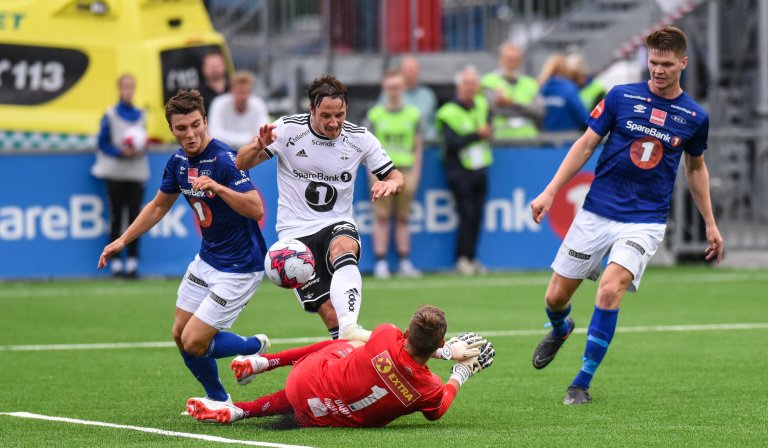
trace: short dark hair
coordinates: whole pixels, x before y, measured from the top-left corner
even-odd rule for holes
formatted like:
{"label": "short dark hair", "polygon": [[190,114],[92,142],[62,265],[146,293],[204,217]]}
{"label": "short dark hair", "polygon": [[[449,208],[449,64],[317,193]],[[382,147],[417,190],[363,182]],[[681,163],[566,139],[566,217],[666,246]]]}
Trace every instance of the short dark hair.
{"label": "short dark hair", "polygon": [[324,98],[329,97],[332,99],[340,98],[344,104],[348,104],[348,88],[340,81],[332,75],[325,74],[313,80],[313,82],[307,87],[306,92],[312,108],[317,108]]}
{"label": "short dark hair", "polygon": [[685,33],[679,28],[672,26],[666,26],[653,32],[647,36],[646,43],[649,50],[652,49],[662,53],[671,52],[681,57],[685,55],[687,47],[687,39]]}
{"label": "short dark hair", "polygon": [[196,110],[200,111],[201,115],[205,118],[206,114],[203,97],[198,90],[194,89],[189,90],[185,89],[178,91],[173,97],[168,100],[165,107],[165,117],[170,127],[171,123],[171,115],[178,114],[184,115],[192,113]]}
{"label": "short dark hair", "polygon": [[415,356],[427,357],[431,356],[442,344],[447,330],[447,324],[444,313],[440,308],[429,305],[422,305],[415,312],[408,326],[408,345]]}

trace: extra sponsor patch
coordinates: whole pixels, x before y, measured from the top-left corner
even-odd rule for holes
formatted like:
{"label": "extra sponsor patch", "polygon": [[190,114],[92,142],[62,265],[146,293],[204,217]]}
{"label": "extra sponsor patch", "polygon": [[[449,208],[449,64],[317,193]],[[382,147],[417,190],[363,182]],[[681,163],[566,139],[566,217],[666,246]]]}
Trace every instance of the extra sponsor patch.
{"label": "extra sponsor patch", "polygon": [[404,376],[397,368],[390,354],[386,350],[370,359],[374,369],[386,386],[398,399],[406,408],[419,399],[421,395],[407,380]]}

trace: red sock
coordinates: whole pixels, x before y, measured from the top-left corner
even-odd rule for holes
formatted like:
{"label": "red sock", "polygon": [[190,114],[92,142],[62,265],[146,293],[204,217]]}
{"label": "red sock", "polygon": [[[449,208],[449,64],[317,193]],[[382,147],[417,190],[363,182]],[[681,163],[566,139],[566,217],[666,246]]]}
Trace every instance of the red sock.
{"label": "red sock", "polygon": [[261,417],[286,414],[293,410],[287,398],[285,390],[284,389],[272,394],[264,396],[250,402],[235,402],[234,405],[243,410],[246,418]]}
{"label": "red sock", "polygon": [[326,340],[311,345],[290,349],[271,354],[260,355],[270,361],[267,371],[280,367],[291,366],[297,362],[301,358],[311,353],[318,351],[331,344],[339,342],[338,340]]}

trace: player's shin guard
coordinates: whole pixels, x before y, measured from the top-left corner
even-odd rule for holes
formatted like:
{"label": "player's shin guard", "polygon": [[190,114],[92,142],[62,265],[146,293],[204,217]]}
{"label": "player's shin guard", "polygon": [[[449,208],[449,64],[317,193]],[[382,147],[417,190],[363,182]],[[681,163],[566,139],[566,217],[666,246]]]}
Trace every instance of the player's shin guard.
{"label": "player's shin guard", "polygon": [[186,365],[190,371],[201,384],[205,390],[207,397],[217,401],[225,401],[229,398],[220,380],[218,373],[218,368],[216,360],[211,357],[198,357],[181,350],[181,355]]}
{"label": "player's shin guard", "polygon": [[584,355],[582,368],[574,379],[572,384],[578,386],[588,389],[597,368],[603,359],[615,332],[619,309],[613,310],[603,309],[596,306],[593,315],[588,331],[587,341]]}
{"label": "player's shin guard", "polygon": [[244,337],[230,332],[220,331],[213,337],[205,356],[213,358],[224,358],[239,355],[249,355],[258,353],[261,348],[261,341],[255,337]]}
{"label": "player's shin guard", "polygon": [[334,271],[331,282],[330,291],[330,296],[331,302],[336,312],[339,325],[339,334],[344,335],[347,327],[351,325],[356,325],[361,307],[362,279],[358,266],[356,256],[351,253],[346,253],[336,258],[333,262]]}

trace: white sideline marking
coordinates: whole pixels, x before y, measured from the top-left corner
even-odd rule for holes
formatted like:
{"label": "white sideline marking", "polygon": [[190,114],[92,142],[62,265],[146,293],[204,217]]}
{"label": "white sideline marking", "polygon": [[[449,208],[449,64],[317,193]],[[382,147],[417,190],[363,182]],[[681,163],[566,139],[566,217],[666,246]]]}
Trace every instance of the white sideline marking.
{"label": "white sideline marking", "polygon": [[[502,277],[490,276],[486,277],[460,278],[453,276],[440,277],[423,280],[369,281],[365,283],[365,290],[446,289],[486,287],[547,286],[551,274],[535,273],[528,277]],[[164,287],[158,286],[126,286],[119,284],[112,286],[86,287],[77,291],[65,290],[58,288],[49,288],[29,289],[27,284],[17,287],[10,285],[0,291],[0,299],[9,298],[17,299],[22,298],[43,298],[78,297],[83,295],[111,297],[117,290],[123,295],[175,294],[177,287],[173,286]],[[681,274],[677,275],[660,273],[646,280],[646,284],[655,283],[727,283],[749,281],[768,282],[768,273],[760,271],[756,272],[717,273],[712,271],[704,273]]]}
{"label": "white sideline marking", "polygon": [[0,412],[0,415],[5,415],[22,418],[43,420],[63,422],[84,425],[106,427],[120,429],[126,429],[148,433],[168,436],[202,440],[212,442],[263,447],[284,448],[312,448],[306,446],[254,441],[231,439],[215,436],[200,434],[186,433],[161,429],[118,424],[61,417],[49,416],[25,412]]}
{"label": "white sideline marking", "polygon": [[[169,341],[165,342],[106,343],[78,344],[21,345],[14,345],[0,346],[0,351],[35,351],[68,350],[119,349],[146,348],[166,348],[175,347],[175,343]],[[616,331],[620,333],[686,332],[695,331],[755,330],[768,329],[768,323],[733,323],[729,324],[706,324],[617,327]],[[476,331],[485,337],[513,337],[539,335],[546,333],[547,329],[529,330]],[[328,339],[326,337],[300,337],[296,338],[281,338],[271,339],[272,344],[304,344],[318,342]],[[578,334],[587,333],[587,328],[578,328],[573,331]],[[449,335],[457,335],[461,333],[449,333]]]}

